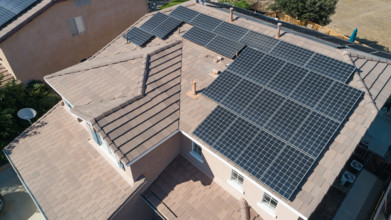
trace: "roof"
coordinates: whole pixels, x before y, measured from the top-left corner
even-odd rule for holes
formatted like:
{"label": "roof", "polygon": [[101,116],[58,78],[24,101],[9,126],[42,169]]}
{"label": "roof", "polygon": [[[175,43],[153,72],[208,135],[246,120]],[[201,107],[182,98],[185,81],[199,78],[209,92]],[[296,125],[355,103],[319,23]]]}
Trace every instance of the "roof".
{"label": "roof", "polygon": [[15,79],[11,73],[5,68],[1,62],[0,60],[0,86],[4,86],[7,82],[9,82]]}
{"label": "roof", "polygon": [[[149,43],[146,48],[141,48],[129,43],[120,35],[88,60],[89,64],[114,57],[121,54],[136,53],[146,54],[145,94],[136,100],[125,101],[121,104],[92,119],[92,124],[116,152],[124,163],[130,162],[142,155],[166,137],[179,129],[213,151],[213,149],[192,134],[201,122],[216,108],[217,104],[204,96],[200,96],[196,99],[185,94],[191,89],[191,80],[197,81],[197,88],[200,92],[213,82],[215,78],[210,75],[213,69],[224,70],[231,59],[226,58],[221,62],[214,62],[215,57],[220,56],[214,52],[185,40],[181,36],[192,27],[188,24],[184,24],[179,31],[174,32],[169,38],[164,40],[156,38]],[[349,85],[367,92],[365,96],[345,124],[327,150],[309,175],[294,199],[290,201],[276,195],[281,200],[288,204],[303,215],[308,217],[315,209],[349,158],[362,137],[378,113],[376,106],[381,104],[380,98],[377,105],[372,99],[359,74],[355,74]],[[353,63],[350,55],[342,50],[293,32],[285,31],[280,40],[291,43],[347,63]],[[240,16],[235,19],[235,24],[272,37],[275,33],[275,28]],[[189,2],[181,5],[225,21],[229,17],[228,13],[216,9]],[[146,15],[133,25],[139,27],[154,14],[152,13]],[[391,91],[384,89],[380,90],[379,97],[388,96]],[[76,75],[91,71],[84,68],[83,73],[70,74],[66,77],[74,76],[76,80],[80,80]],[[80,93],[78,98],[86,97],[92,100],[89,93]],[[376,69],[371,74],[378,77],[381,73]],[[168,13],[176,8],[173,7],[160,12]],[[133,68],[138,68],[141,63],[137,63]],[[268,189],[268,187],[259,181],[258,183]],[[148,49],[156,51],[147,53]],[[62,74],[56,72],[53,76]],[[110,71],[103,72],[110,75]],[[103,67],[98,69],[104,71]],[[113,88],[104,88],[108,90]]]}
{"label": "roof", "polygon": [[17,138],[6,148],[12,162],[39,204],[48,219],[85,219],[86,217],[94,219],[107,219],[124,203],[137,187],[136,185],[132,187],[113,167],[102,161],[106,160],[89,143],[90,136],[87,130],[62,106],[57,105],[36,122]]}
{"label": "roof", "polygon": [[25,10],[12,19],[10,23],[9,23],[4,27],[0,29],[0,43],[6,39],[15,32],[17,31],[45,10],[51,6],[55,3],[61,1],[59,0],[40,0],[33,4]]}

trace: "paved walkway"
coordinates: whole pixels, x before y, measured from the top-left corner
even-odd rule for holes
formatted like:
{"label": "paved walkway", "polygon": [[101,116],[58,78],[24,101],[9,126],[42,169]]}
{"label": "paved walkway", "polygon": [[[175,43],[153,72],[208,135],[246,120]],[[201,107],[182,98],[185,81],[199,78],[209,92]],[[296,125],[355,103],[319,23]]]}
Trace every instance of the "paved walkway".
{"label": "paved walkway", "polygon": [[11,167],[8,168],[0,172],[0,193],[2,194],[5,201],[5,208],[0,214],[0,220],[25,220],[27,219],[32,220],[40,220],[44,218],[35,205],[29,194],[26,191],[24,187]]}

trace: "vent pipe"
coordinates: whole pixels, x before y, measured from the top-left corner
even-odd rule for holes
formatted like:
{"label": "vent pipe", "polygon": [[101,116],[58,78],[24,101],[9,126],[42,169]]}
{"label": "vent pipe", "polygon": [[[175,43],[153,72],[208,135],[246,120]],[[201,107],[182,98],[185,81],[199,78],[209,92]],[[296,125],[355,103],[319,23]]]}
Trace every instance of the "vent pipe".
{"label": "vent pipe", "polygon": [[234,8],[232,6],[230,9],[230,15],[229,22],[232,23],[233,21],[233,12]]}
{"label": "vent pipe", "polygon": [[192,89],[191,92],[192,90],[192,95],[197,95],[196,87],[196,83],[193,79],[191,83],[192,87]]}
{"label": "vent pipe", "polygon": [[280,38],[280,32],[282,24],[283,23],[278,23],[277,26],[277,35],[274,37],[278,39]]}

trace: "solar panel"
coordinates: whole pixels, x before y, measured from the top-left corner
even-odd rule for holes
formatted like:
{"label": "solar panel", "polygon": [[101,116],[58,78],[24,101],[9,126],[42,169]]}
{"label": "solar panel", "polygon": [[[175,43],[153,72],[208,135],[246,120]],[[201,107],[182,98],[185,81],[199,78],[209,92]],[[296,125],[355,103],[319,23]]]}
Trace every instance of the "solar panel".
{"label": "solar panel", "polygon": [[241,118],[238,117],[236,121],[232,124],[212,147],[231,160],[234,161],[239,154],[240,148],[237,148],[237,146],[247,146],[255,135],[259,132],[260,129]]}
{"label": "solar panel", "polygon": [[249,47],[255,48],[263,52],[269,52],[278,42],[278,40],[274,38],[252,31],[250,31],[238,42],[240,42],[248,46]]}
{"label": "solar panel", "polygon": [[133,27],[132,29],[128,31],[125,35],[126,40],[133,43],[138,46],[142,46],[143,45],[153,37],[154,36],[136,27]]}
{"label": "solar panel", "polygon": [[167,19],[163,21],[163,22],[150,32],[152,34],[161,39],[165,37],[170,33],[182,23],[182,21],[176,19],[171,17],[168,17]]}
{"label": "solar panel", "polygon": [[303,151],[311,155],[316,158],[318,157],[330,140],[333,135],[339,127],[340,123],[334,121],[315,112],[311,112],[311,114],[302,124],[300,129],[298,129],[289,142],[296,146]]}
{"label": "solar panel", "polygon": [[277,45],[271,52],[270,54],[296,64],[300,66],[304,66],[314,53],[314,52],[294,45],[281,41],[277,44]]}
{"label": "solar panel", "polygon": [[237,145],[241,147],[236,150],[239,152],[239,155],[234,162],[239,166],[245,170],[258,179],[260,179],[270,164],[272,164],[280,152],[286,148],[286,144],[269,134],[261,130],[255,137],[253,141],[247,146]]}
{"label": "solar panel", "polygon": [[263,88],[247,80],[242,80],[237,84],[235,88],[231,90],[221,102],[221,104],[234,111],[239,114],[243,111],[243,110],[254,98],[262,89]]}
{"label": "solar panel", "polygon": [[309,71],[305,69],[295,65],[288,63],[274,76],[268,85],[268,86],[278,92],[283,94],[287,96],[293,91],[301,80],[305,77],[308,72]]}
{"label": "solar panel", "polygon": [[319,101],[323,95],[332,84],[334,80],[313,72],[309,72],[307,76],[304,79],[297,87],[290,96],[292,98],[312,108],[314,108]]}
{"label": "solar panel", "polygon": [[266,124],[265,129],[269,131],[279,137],[283,140],[288,141],[294,133],[301,123],[307,116],[311,111],[311,110],[289,100],[286,100],[270,119]]}
{"label": "solar panel", "polygon": [[193,133],[196,136],[202,140],[207,144],[211,146],[213,146],[214,143],[232,123],[236,120],[237,116],[222,107],[218,106],[212,111],[212,112],[196,129]]}
{"label": "solar panel", "polygon": [[218,26],[217,26],[213,32],[217,34],[233,41],[238,41],[250,30],[234,25],[227,22],[223,22]]}
{"label": "solar panel", "polygon": [[202,46],[204,46],[216,36],[216,35],[212,33],[196,27],[193,27],[183,35],[183,39],[184,38]]}
{"label": "solar panel", "polygon": [[197,27],[204,29],[208,31],[213,31],[219,24],[223,22],[223,21],[220,20],[210,16],[201,13],[189,23]]}
{"label": "solar panel", "polygon": [[275,191],[281,195],[286,198],[290,198],[302,180],[308,172],[314,162],[314,159],[289,146],[287,146],[268,168],[268,169],[261,179],[261,181],[270,187]]}
{"label": "solar panel", "polygon": [[205,47],[231,59],[235,57],[237,53],[241,51],[243,49],[244,45],[230,40],[224,38],[220,36],[217,36],[211,40]]}
{"label": "solar panel", "polygon": [[162,13],[158,12],[142,25],[141,26],[140,28],[147,32],[151,33],[153,30],[166,20],[169,16],[166,15]]}
{"label": "solar panel", "polygon": [[182,6],[179,6],[168,15],[170,16],[177,19],[178,20],[189,23],[189,22],[199,14],[201,14],[200,13]]}
{"label": "solar panel", "polygon": [[239,57],[234,60],[236,61],[232,63],[227,69],[231,71],[242,75],[246,75],[254,66],[258,61],[262,59],[262,58],[265,54],[263,53],[250,48],[246,48],[240,55]]}
{"label": "solar panel", "polygon": [[331,117],[340,122],[341,122],[346,118],[360,98],[363,96],[363,92],[352,87],[346,85],[342,83],[336,81],[331,87],[324,97],[320,100],[318,104],[315,109]]}
{"label": "solar panel", "polygon": [[319,54],[315,54],[315,56],[310,60],[306,66],[308,68],[312,70],[342,82],[345,83],[351,78],[356,68],[355,66],[347,63],[342,62],[326,56]]}
{"label": "solar panel", "polygon": [[223,71],[215,81],[203,91],[203,95],[208,97],[218,103],[222,101],[227,94],[240,82],[241,78],[238,76],[229,72],[230,71]]}
{"label": "solar panel", "polygon": [[0,1],[0,28],[7,23],[17,16],[33,4],[37,2],[37,0],[4,0]]}
{"label": "solar panel", "polygon": [[275,75],[283,66],[285,63],[284,61],[274,57],[267,55],[265,55],[261,61],[260,59],[260,62],[256,64],[254,68],[246,75],[245,76],[261,84],[261,85],[265,85],[269,83],[270,81]]}

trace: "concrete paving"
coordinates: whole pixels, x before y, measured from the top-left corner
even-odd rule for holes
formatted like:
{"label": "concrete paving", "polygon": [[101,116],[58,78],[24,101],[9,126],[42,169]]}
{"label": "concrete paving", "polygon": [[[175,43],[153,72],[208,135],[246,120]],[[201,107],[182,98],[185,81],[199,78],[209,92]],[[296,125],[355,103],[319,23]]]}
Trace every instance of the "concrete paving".
{"label": "concrete paving", "polygon": [[362,38],[364,39],[359,41],[377,49],[382,49],[387,48],[391,51],[391,4],[389,0],[338,0],[336,12],[331,18],[332,22],[327,27],[347,36],[350,36],[355,28],[358,28],[358,38]]}
{"label": "concrete paving", "polygon": [[0,193],[2,194],[5,201],[5,208],[0,214],[0,219],[3,220],[41,220],[45,219],[38,209],[22,184],[19,180],[16,174],[13,170],[9,165],[8,167],[3,167],[2,171],[0,171]]}

